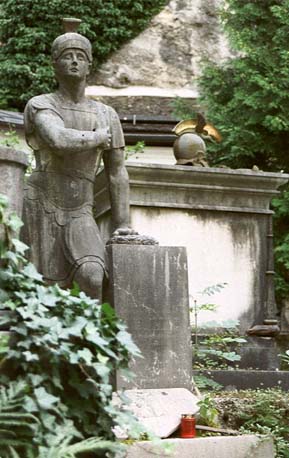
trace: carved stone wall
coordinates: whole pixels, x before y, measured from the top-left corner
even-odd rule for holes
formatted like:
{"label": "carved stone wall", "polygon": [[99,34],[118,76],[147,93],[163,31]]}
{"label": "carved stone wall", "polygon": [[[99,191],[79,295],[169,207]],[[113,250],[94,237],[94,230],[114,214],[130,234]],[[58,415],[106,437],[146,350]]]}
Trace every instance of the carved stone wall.
{"label": "carved stone wall", "polygon": [[196,84],[194,80],[200,73],[200,61],[205,55],[218,60],[226,59],[231,55],[226,38],[222,32],[217,13],[224,0],[171,0],[165,8],[152,21],[150,26],[136,38],[125,45],[108,60],[91,79],[90,84],[94,84],[117,88],[131,86],[152,86],[162,88],[183,88],[196,89]]}

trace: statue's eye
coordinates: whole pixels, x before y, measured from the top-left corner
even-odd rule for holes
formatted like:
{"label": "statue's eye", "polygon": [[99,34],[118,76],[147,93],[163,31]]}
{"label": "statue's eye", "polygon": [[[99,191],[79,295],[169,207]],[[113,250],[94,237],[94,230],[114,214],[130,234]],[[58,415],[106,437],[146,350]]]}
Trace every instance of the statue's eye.
{"label": "statue's eye", "polygon": [[70,60],[72,57],[72,53],[66,53],[64,54],[63,54],[62,58],[65,60]]}

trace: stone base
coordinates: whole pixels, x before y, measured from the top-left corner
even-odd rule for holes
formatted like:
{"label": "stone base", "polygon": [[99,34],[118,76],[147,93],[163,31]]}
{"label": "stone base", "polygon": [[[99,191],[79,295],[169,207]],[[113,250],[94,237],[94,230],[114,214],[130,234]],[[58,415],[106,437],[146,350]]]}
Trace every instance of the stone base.
{"label": "stone base", "polygon": [[216,382],[222,385],[225,389],[230,390],[254,389],[261,388],[263,389],[268,388],[278,387],[284,390],[289,390],[289,371],[252,370],[216,370],[200,371],[194,370],[192,375],[203,375],[214,380]]}
{"label": "stone base", "polygon": [[191,377],[192,355],[190,333],[186,250],[182,247],[168,247],[133,245],[120,245],[107,246],[109,262],[110,280],[110,301],[114,306],[118,316],[124,320],[135,342],[142,352],[143,358],[138,358],[131,363],[131,368],[135,374],[134,382],[128,382],[118,377],[116,389],[127,388],[191,388]]}
{"label": "stone base", "polygon": [[247,342],[240,347],[236,350],[239,355],[240,353],[241,359],[238,363],[240,369],[253,369],[265,371],[273,371],[280,368],[280,359],[279,357],[280,349],[277,344],[276,339],[272,337],[256,337],[246,336]]}
{"label": "stone base", "polygon": [[160,442],[164,445],[170,444],[172,448],[170,453],[160,447],[155,445],[151,442],[138,442],[129,447],[126,458],[162,458],[166,457],[175,458],[247,458],[251,457],[258,458],[274,458],[274,448],[272,438],[266,437],[260,437],[252,435],[243,435],[245,436],[227,437],[213,437],[189,439],[167,439]]}

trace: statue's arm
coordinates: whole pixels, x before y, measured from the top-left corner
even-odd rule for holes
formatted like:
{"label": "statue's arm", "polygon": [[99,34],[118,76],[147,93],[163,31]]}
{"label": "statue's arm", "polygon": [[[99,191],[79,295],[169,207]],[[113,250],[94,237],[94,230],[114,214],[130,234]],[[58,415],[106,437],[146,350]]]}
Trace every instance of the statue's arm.
{"label": "statue's arm", "polygon": [[105,145],[109,140],[107,132],[105,129],[101,129],[97,132],[91,131],[81,131],[64,127],[62,119],[50,110],[39,110],[35,116],[35,128],[37,133],[41,139],[43,141],[59,155],[64,155],[67,153],[79,153],[79,152],[92,150],[99,146]]}
{"label": "statue's arm", "polygon": [[124,154],[123,148],[118,148],[104,151],[103,158],[106,174],[108,181],[111,206],[114,231],[114,235],[120,235],[135,234],[135,231],[129,227],[130,218],[129,207],[129,180],[127,171],[125,167]]}

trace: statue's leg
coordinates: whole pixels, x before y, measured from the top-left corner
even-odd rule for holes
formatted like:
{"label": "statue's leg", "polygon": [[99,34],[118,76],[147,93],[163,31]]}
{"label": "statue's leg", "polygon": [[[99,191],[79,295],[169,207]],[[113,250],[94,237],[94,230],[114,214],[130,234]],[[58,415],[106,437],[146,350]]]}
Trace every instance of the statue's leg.
{"label": "statue's leg", "polygon": [[102,300],[102,291],[104,275],[104,271],[103,266],[96,262],[85,262],[78,268],[74,276],[74,281],[79,285],[80,289],[86,293],[90,297],[99,299],[100,303]]}

